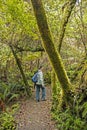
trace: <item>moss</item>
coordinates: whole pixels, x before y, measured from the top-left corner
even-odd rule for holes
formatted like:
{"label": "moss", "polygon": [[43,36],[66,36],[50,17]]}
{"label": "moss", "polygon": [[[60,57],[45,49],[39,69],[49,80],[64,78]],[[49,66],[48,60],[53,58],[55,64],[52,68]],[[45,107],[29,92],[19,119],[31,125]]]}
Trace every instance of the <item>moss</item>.
{"label": "moss", "polygon": [[53,92],[54,95],[55,93],[55,96],[57,91],[56,82],[56,76],[54,72],[55,71],[52,71],[51,78],[52,84],[51,84]]}
{"label": "moss", "polygon": [[9,46],[11,50],[13,55],[14,55],[14,57],[19,69],[23,79],[23,81],[25,85],[26,94],[29,96],[31,96],[31,90],[28,84],[28,82],[25,75],[21,65],[21,63],[14,50],[11,44]]}
{"label": "moss", "polygon": [[50,30],[48,26],[48,25],[45,13],[41,0],[31,0],[33,7],[34,11],[38,26],[41,36],[43,40],[43,46],[48,55],[50,61],[54,69],[56,75],[60,83],[65,95],[66,95],[66,99],[68,99],[67,94],[69,91],[71,87],[71,84],[68,77],[63,64],[60,54],[59,54],[54,45]]}
{"label": "moss", "polygon": [[71,1],[67,2],[66,7],[65,7],[63,16],[62,20],[60,33],[59,38],[59,52],[60,52],[62,44],[62,43],[64,36],[64,35],[68,21],[71,14],[73,8],[74,8],[76,1],[77,0],[69,0]]}

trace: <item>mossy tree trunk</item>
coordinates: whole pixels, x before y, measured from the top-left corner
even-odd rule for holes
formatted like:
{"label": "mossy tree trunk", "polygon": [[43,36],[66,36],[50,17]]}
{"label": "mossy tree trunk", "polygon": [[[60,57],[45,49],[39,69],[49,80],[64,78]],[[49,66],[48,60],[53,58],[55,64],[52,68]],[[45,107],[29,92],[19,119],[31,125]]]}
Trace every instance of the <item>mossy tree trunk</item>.
{"label": "mossy tree trunk", "polygon": [[[66,28],[67,25],[71,14],[72,10],[73,9],[75,5],[75,1],[73,0],[70,1],[66,1],[66,3],[62,6],[63,16],[62,20],[61,23],[62,21],[61,25],[61,29],[59,33],[59,37],[58,40],[59,38],[58,43],[59,44],[58,49],[60,54],[61,49],[64,36]],[[59,107],[61,108],[61,107],[63,103],[64,98],[64,94],[61,89],[61,97],[59,97],[57,93],[56,94],[57,88],[57,86],[55,80],[56,80],[56,76],[54,72],[54,70],[52,73],[53,77],[52,75],[52,80],[53,84],[52,82],[53,97],[53,105],[55,101],[55,105],[56,103],[57,98],[60,98],[61,102],[60,100],[59,103],[60,104],[57,103]],[[56,106],[57,108],[57,105]]]}
{"label": "mossy tree trunk", "polygon": [[56,76],[54,71],[52,71],[51,76],[51,83],[53,94],[55,94],[56,96],[57,92],[56,81]]}
{"label": "mossy tree trunk", "polygon": [[[63,13],[63,18],[62,18],[60,30],[58,44],[59,44],[58,48],[59,52],[60,53],[63,41],[64,35],[65,35],[66,27],[68,23],[71,13],[75,5],[76,1],[77,0],[70,0],[66,1],[67,2],[63,5],[62,9]],[[61,90],[61,95],[60,100],[58,105],[58,109],[61,109],[62,105],[64,107],[63,105],[65,101],[65,96],[63,92],[63,90]]]}
{"label": "mossy tree trunk", "polygon": [[51,80],[52,94],[52,111],[54,111],[57,107],[59,103],[58,96],[59,90],[58,92],[57,80],[55,72],[52,70],[51,75]]}
{"label": "mossy tree trunk", "polygon": [[72,85],[71,84],[68,77],[66,72],[61,58],[60,55],[56,49],[54,45],[50,30],[48,26],[48,25],[45,13],[41,0],[31,0],[33,7],[34,11],[38,26],[41,36],[43,40],[43,46],[48,55],[48,56],[53,67],[58,79],[60,82],[64,95],[65,101],[66,103],[70,101],[69,99],[69,95],[68,94],[70,91]]}
{"label": "mossy tree trunk", "polygon": [[20,61],[15,52],[12,45],[10,43],[9,46],[11,50],[17,64],[19,69],[22,76],[25,87],[26,93],[28,96],[31,96],[31,90],[28,83],[22,68]]}
{"label": "mossy tree trunk", "polygon": [[61,22],[61,26],[60,29],[61,27],[60,31],[59,38],[58,44],[59,42],[59,49],[58,47],[59,52],[60,52],[62,44],[62,43],[64,36],[67,24],[71,14],[73,8],[74,8],[76,1],[77,0],[69,0],[63,5],[62,9],[63,13],[63,17]]}

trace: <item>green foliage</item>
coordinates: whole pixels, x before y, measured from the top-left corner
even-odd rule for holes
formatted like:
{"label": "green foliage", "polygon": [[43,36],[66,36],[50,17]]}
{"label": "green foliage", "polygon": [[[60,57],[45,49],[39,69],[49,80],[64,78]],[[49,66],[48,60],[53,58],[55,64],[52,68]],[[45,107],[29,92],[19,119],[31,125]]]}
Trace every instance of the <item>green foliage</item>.
{"label": "green foliage", "polygon": [[77,116],[72,114],[71,110],[67,109],[66,111],[57,113],[55,115],[53,112],[53,117],[58,123],[57,128],[60,130],[64,130],[62,129],[67,130],[83,130],[81,129],[86,130],[87,128],[87,126],[86,121],[82,120],[79,116],[78,118]]}
{"label": "green foliage", "polygon": [[[3,17],[5,18],[1,17],[4,24],[4,25],[2,26],[6,28],[2,30],[5,31],[6,31],[8,38],[11,38],[8,36],[11,36],[11,30],[12,32],[13,28],[15,33],[20,35],[21,31],[22,31],[33,36],[37,36],[33,33],[34,27],[36,28],[36,24],[35,19],[33,16],[31,9],[31,5],[30,5],[26,2],[22,1],[24,0],[17,1],[19,0],[9,0],[2,2],[1,6],[1,10],[0,11],[5,13],[1,15],[5,16]],[[17,35],[16,38],[18,39]],[[10,35],[7,34],[9,33]],[[7,25],[8,23],[8,27]]]}
{"label": "green foliage", "polygon": [[[86,130],[87,128],[87,88],[86,86],[83,88],[75,89],[74,87],[75,94],[73,98],[73,104],[72,108],[68,109],[70,108],[66,108],[66,110],[60,110],[59,111],[58,106],[53,110],[55,111],[52,111],[52,115],[53,117],[57,122],[57,128],[60,130],[64,130],[62,129],[67,130],[83,130],[81,129]],[[58,101],[61,102],[60,99],[56,97],[56,99],[59,99]],[[56,104],[56,100],[54,103],[55,103],[54,105]]]}
{"label": "green foliage", "polygon": [[[32,59],[36,60],[39,56],[39,53],[34,54],[28,53],[25,50],[29,48],[29,52],[30,51],[34,50],[32,46],[33,42],[33,38],[34,40],[38,39],[38,33],[36,33],[37,27],[36,28],[36,23],[31,6],[31,4],[22,0],[4,0],[6,1],[0,0],[0,30],[1,28],[0,37],[1,41],[0,42],[0,70],[1,72],[0,77],[2,81],[2,77],[4,77],[6,76],[6,82],[9,82],[6,84],[8,84],[4,93],[4,97],[2,93],[2,96],[3,100],[7,100],[10,101],[13,99],[18,97],[18,91],[22,88],[23,91],[24,91],[23,85],[24,87],[23,80],[21,80],[21,75],[18,67],[16,64],[14,57],[11,52],[10,47],[9,49],[9,44],[13,45],[13,46],[15,53],[15,54],[21,50],[14,47],[18,47],[24,49],[24,52],[22,53],[18,53],[17,55],[20,60],[23,70],[25,69],[25,65],[28,64],[29,66],[29,61],[32,61]],[[15,90],[14,91],[12,90],[15,86]],[[6,75],[5,76],[4,70],[6,73]],[[8,99],[8,97],[10,97],[9,100]],[[26,73],[25,71],[24,74]],[[18,79],[17,77],[18,75]],[[22,87],[20,86],[22,85]],[[26,86],[28,86],[27,84]],[[29,67],[28,68],[29,70]],[[3,89],[3,86],[2,87]]]}
{"label": "green foliage", "polygon": [[24,58],[24,62],[29,61],[33,61],[37,59],[40,59],[38,58],[42,55],[38,52],[33,53],[31,52],[30,54],[30,51],[28,55],[28,52],[26,58],[25,55],[21,58]]}
{"label": "green foliage", "polygon": [[82,114],[82,118],[87,119],[87,102],[85,102],[82,106],[83,111]]}
{"label": "green foliage", "polygon": [[1,68],[5,67],[7,62],[8,59],[9,61],[10,57],[10,50],[8,46],[4,45],[1,43],[0,44],[0,58]]}
{"label": "green foliage", "polygon": [[44,74],[44,78],[45,82],[46,83],[50,84],[51,82],[51,76],[50,72],[48,72]]}
{"label": "green foliage", "polygon": [[6,112],[1,113],[0,116],[0,130],[15,130],[16,128],[16,124],[17,126],[15,119],[14,120],[14,115],[17,110],[19,107],[19,105],[18,104],[14,104],[12,107],[12,109],[8,108],[7,107]]}
{"label": "green foliage", "polygon": [[14,89],[13,91],[12,88],[13,90],[12,86],[8,85],[4,84],[6,83],[1,82],[0,85],[0,97],[4,102],[8,103],[13,100],[18,98],[19,96],[19,94],[15,93]]}
{"label": "green foliage", "polygon": [[[61,91],[60,84],[61,83],[57,82],[56,82],[54,87],[53,85],[52,92],[52,101],[53,99],[52,104],[52,109],[51,110],[55,112],[55,110],[59,109],[58,108],[58,105],[61,100],[60,98],[61,96]],[[51,80],[51,82],[52,82],[52,81]]]}
{"label": "green foliage", "polygon": [[9,113],[4,113],[1,118],[2,122],[1,123],[1,128],[0,129],[3,130],[15,130],[15,123],[13,118],[12,115],[8,114]]}

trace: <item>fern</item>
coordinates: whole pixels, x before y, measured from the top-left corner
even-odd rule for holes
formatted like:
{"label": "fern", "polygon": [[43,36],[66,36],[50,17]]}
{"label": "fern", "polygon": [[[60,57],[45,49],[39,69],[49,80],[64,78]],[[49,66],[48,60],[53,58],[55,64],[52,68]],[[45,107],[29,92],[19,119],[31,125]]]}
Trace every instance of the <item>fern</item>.
{"label": "fern", "polygon": [[82,106],[83,110],[82,115],[83,118],[87,118],[87,102],[85,102]]}
{"label": "fern", "polygon": [[13,115],[14,115],[17,110],[19,107],[19,105],[18,104],[14,104],[12,107],[12,109],[8,108],[6,110],[4,113],[0,114],[0,130],[15,130],[16,128],[17,123],[16,122]]}

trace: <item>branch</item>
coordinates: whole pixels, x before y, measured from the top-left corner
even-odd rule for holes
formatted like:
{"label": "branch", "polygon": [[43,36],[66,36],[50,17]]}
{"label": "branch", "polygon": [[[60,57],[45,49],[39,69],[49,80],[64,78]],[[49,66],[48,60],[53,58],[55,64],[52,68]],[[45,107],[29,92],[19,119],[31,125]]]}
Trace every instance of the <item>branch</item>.
{"label": "branch", "polygon": [[31,48],[25,49],[21,47],[19,47],[15,45],[13,45],[17,50],[18,48],[18,52],[28,51],[33,52],[42,52],[46,51],[42,48],[38,47],[34,49],[30,47]]}
{"label": "branch", "polygon": [[[60,52],[62,44],[62,43],[64,36],[67,24],[70,17],[72,11],[75,5],[76,1],[77,0],[70,0],[70,2],[68,2],[63,6],[63,10],[65,8],[65,10],[63,18],[60,32],[59,39],[59,49],[58,47],[59,51]],[[66,8],[64,7],[66,6]]]}

